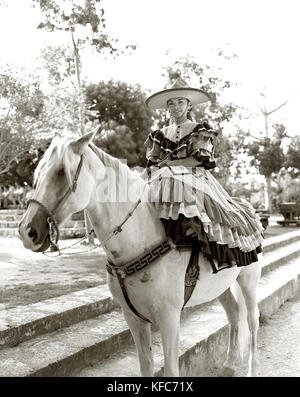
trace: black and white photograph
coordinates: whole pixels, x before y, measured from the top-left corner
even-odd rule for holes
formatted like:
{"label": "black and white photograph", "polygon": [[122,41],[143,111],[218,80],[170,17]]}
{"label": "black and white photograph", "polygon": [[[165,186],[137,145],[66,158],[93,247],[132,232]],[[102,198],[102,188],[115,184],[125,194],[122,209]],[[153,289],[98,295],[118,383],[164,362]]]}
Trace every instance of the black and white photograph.
{"label": "black and white photograph", "polygon": [[126,392],[135,395],[156,392],[200,392],[203,380],[246,382],[243,378],[299,378],[300,371],[300,126],[298,117],[300,109],[300,2],[295,0],[0,0],[0,380],[44,378],[72,378],[72,382],[93,380],[102,392]]}

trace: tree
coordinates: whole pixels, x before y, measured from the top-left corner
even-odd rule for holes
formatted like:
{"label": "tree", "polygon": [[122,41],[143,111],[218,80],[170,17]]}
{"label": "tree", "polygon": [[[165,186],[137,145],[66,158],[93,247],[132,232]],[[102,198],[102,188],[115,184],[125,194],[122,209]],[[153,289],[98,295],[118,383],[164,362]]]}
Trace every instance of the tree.
{"label": "tree", "polygon": [[300,176],[300,135],[293,137],[292,136],[290,144],[287,151],[286,156],[285,169],[289,170],[290,174],[296,177]]}
{"label": "tree", "polygon": [[47,98],[44,111],[45,115],[45,127],[49,132],[52,131],[52,135],[75,136],[82,132],[77,128],[80,124],[80,117],[81,101],[78,95],[78,90],[74,77],[75,65],[71,45],[59,45],[57,46],[46,46],[41,50],[40,63],[39,67],[43,82],[44,89],[47,94]]}
{"label": "tree", "polygon": [[254,142],[248,145],[248,149],[249,155],[253,157],[252,164],[258,168],[260,174],[265,176],[266,178],[270,178],[274,174],[278,173],[285,163],[285,157],[282,145],[282,140],[287,137],[287,133],[285,128],[283,125],[275,124],[273,126],[275,132],[272,138],[265,137],[259,141]]}
{"label": "tree", "polygon": [[271,212],[273,204],[272,185],[271,186],[272,180],[286,164],[286,158],[282,144],[284,138],[287,138],[287,132],[285,128],[282,124],[274,124],[273,127],[275,131],[272,138],[264,136],[262,139],[258,139],[247,146],[248,154],[253,158],[251,164],[255,166],[261,175],[265,177],[268,184],[268,201],[269,203],[268,208]]}
{"label": "tree", "polygon": [[[44,16],[44,21],[39,24],[38,28],[52,32],[57,30],[69,33],[73,49],[74,67],[77,83],[78,95],[80,106],[79,112],[80,122],[80,131],[83,135],[85,128],[85,108],[81,72],[81,65],[82,61],[80,55],[80,50],[84,45],[89,44],[99,52],[107,51],[114,56],[121,52],[117,47],[118,40],[109,37],[102,31],[105,27],[104,9],[99,7],[100,0],[87,0],[83,1],[79,0],[33,0],[34,3],[38,3]],[[125,47],[129,49],[133,49],[136,47],[129,45]]]}
{"label": "tree", "polygon": [[139,85],[132,86],[124,82],[110,80],[107,83],[103,82],[87,86],[85,91],[86,99],[90,112],[90,119],[99,123],[102,131],[96,142],[99,146],[107,152],[116,157],[128,160],[128,166],[146,166],[144,142],[153,123],[152,116],[152,112],[146,107],[145,102],[146,97]]}
{"label": "tree", "polygon": [[27,75],[23,69],[19,70],[17,68],[7,65],[2,67],[0,83],[0,99],[1,103],[0,116],[0,181],[7,183],[12,183],[16,182],[21,183],[25,182],[30,182],[28,175],[24,174],[26,167],[31,156],[30,152],[36,147],[38,141],[44,138],[42,130],[38,128],[40,115],[43,113],[45,98],[43,94],[38,80],[32,75]]}
{"label": "tree", "polygon": [[[271,110],[267,108],[267,96],[264,91],[259,94],[261,98],[263,98],[263,105],[258,105],[259,113],[258,113],[250,109],[245,109],[254,115],[258,116],[262,115],[264,119],[264,137],[269,139],[269,124],[270,116],[279,110],[283,107],[286,106],[290,99],[284,101],[275,107]],[[267,176],[265,174],[265,206],[271,213],[272,209],[272,190],[271,175]],[[265,143],[264,138],[262,141],[262,145],[266,144]]]}

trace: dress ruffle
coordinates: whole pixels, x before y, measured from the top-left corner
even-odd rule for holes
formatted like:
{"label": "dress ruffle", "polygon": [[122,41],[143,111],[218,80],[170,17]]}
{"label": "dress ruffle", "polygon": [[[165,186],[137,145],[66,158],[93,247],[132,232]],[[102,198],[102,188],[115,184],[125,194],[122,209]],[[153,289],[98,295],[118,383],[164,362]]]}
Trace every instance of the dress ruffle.
{"label": "dress ruffle", "polygon": [[178,149],[170,156],[170,160],[181,159],[191,156],[194,156],[199,162],[199,166],[202,166],[207,169],[213,168],[216,166],[214,156],[214,141],[218,133],[211,129],[209,125],[205,122],[201,123],[191,123],[192,129],[191,133],[181,139],[177,143],[167,138],[164,134],[163,130],[158,130],[150,132],[145,143],[147,150],[146,156],[148,161],[152,164],[162,160],[167,154],[172,152],[178,145]]}
{"label": "dress ruffle", "polygon": [[[185,176],[178,171],[184,167],[171,167],[171,170],[165,167],[158,171],[151,185],[150,198],[154,205],[159,218],[167,220],[177,221],[184,217],[185,221],[185,236],[196,236],[206,247],[206,251],[210,250],[217,255],[213,257],[219,261],[227,262],[224,258],[239,258],[240,263],[249,264],[246,257],[257,259],[256,253],[261,251],[262,237],[264,230],[259,218],[250,203],[245,200],[231,198],[209,171],[198,167],[192,171],[186,170]],[[229,254],[228,250],[234,250]]]}

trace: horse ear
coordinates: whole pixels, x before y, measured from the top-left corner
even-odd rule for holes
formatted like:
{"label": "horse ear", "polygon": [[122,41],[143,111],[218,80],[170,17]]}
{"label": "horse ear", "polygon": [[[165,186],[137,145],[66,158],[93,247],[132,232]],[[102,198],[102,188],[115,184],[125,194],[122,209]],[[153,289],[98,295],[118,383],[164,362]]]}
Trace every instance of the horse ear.
{"label": "horse ear", "polygon": [[81,155],[87,146],[93,139],[97,132],[99,128],[98,126],[97,129],[91,132],[84,135],[71,143],[72,151],[73,149],[74,153]]}

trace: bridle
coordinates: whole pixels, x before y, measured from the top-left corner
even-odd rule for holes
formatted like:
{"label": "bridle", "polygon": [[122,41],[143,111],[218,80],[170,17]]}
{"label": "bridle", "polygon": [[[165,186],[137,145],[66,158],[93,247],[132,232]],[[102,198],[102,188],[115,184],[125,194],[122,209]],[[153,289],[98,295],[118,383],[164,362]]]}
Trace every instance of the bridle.
{"label": "bridle", "polygon": [[45,211],[48,216],[47,218],[47,222],[49,226],[50,250],[52,252],[59,251],[59,248],[57,244],[59,239],[59,230],[56,219],[55,215],[60,207],[61,207],[71,194],[75,192],[77,188],[77,184],[83,162],[83,155],[81,155],[79,163],[71,186],[69,186],[67,190],[61,199],[53,210],[51,211],[42,203],[36,199],[29,199],[27,202],[27,207],[31,203],[37,204]]}

